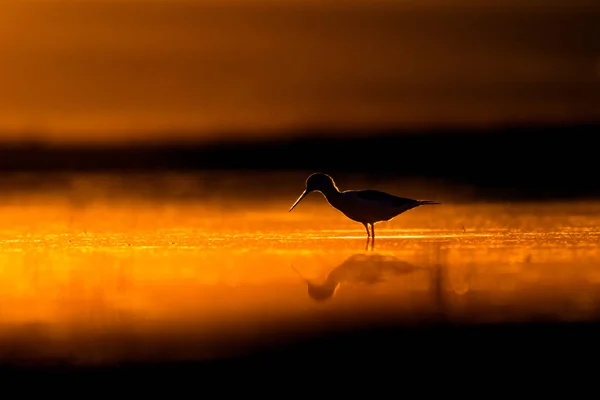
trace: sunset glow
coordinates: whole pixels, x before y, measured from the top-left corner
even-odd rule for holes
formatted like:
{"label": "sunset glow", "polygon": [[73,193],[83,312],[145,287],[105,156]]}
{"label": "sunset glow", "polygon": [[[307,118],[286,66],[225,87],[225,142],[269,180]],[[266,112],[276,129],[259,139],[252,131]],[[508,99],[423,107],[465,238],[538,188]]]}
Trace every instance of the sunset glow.
{"label": "sunset glow", "polygon": [[416,2],[347,2],[345,6],[331,2],[283,2],[127,1],[92,2],[44,1],[36,2],[5,2],[0,17],[0,138],[51,141],[147,140],[178,137],[192,139],[238,136],[280,137],[297,128],[383,127],[480,126],[518,122],[526,123],[598,121],[600,106],[600,90],[596,67],[597,5],[556,7],[548,2],[483,7],[472,2],[460,2],[464,7],[447,7],[437,0],[417,7]]}

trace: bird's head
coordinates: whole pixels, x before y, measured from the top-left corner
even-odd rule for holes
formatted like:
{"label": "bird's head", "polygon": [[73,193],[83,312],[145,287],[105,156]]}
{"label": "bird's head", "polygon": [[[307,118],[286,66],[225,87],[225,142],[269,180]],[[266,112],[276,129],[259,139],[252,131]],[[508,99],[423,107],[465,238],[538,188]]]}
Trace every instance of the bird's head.
{"label": "bird's head", "polygon": [[289,211],[292,211],[296,206],[305,196],[314,191],[318,191],[325,194],[337,189],[333,180],[329,175],[322,173],[312,173],[307,179],[305,183],[305,188],[304,192],[300,195],[296,201],[292,206]]}
{"label": "bird's head", "polygon": [[333,297],[339,288],[340,283],[336,281],[329,278],[324,282],[320,284],[316,284],[312,282],[306,278],[290,263],[290,267],[294,270],[305,283],[307,285],[308,293],[309,297],[316,301],[324,301]]}
{"label": "bird's head", "polygon": [[322,284],[314,284],[310,282],[307,282],[308,289],[308,293],[309,297],[316,301],[323,301],[327,300],[331,298],[335,295],[339,288],[340,284],[337,282],[326,282]]}

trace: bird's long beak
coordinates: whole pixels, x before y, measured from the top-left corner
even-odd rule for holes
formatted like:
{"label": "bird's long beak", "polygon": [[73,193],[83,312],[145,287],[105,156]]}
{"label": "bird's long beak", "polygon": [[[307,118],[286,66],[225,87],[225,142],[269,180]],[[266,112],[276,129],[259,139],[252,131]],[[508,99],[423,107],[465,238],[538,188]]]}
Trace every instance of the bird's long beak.
{"label": "bird's long beak", "polygon": [[303,276],[300,272],[301,271],[297,270],[291,263],[289,265],[305,283],[310,284],[310,281]]}
{"label": "bird's long beak", "polygon": [[291,207],[289,210],[290,213],[297,205],[309,192],[306,189],[298,198],[295,202]]}

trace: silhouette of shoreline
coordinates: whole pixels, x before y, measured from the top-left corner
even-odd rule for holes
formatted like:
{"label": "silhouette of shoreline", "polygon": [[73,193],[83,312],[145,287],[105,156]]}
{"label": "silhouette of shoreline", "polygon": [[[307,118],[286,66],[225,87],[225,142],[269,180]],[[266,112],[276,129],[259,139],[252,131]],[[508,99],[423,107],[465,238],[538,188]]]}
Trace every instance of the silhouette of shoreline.
{"label": "silhouette of shoreline", "polygon": [[208,171],[259,172],[320,171],[332,174],[357,174],[372,179],[415,179],[441,181],[449,185],[470,185],[487,197],[503,199],[557,199],[579,197],[600,197],[600,186],[590,184],[592,174],[596,167],[597,150],[594,142],[600,123],[574,126],[530,126],[483,130],[446,130],[419,132],[394,130],[369,132],[369,136],[351,135],[342,139],[343,132],[303,132],[305,137],[285,140],[230,141],[218,143],[166,142],[113,145],[80,145],[58,146],[36,143],[7,143],[0,145],[0,171],[4,174],[25,172],[39,175],[42,181],[47,174],[104,172],[117,174]]}

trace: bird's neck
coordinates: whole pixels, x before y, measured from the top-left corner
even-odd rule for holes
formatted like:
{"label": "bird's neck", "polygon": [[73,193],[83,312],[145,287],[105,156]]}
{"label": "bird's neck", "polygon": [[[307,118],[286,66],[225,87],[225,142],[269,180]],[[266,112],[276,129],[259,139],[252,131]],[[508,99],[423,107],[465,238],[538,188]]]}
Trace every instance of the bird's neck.
{"label": "bird's neck", "polygon": [[329,200],[334,199],[341,195],[341,193],[336,186],[331,186],[331,187],[327,187],[320,190],[323,195]]}
{"label": "bird's neck", "polygon": [[321,191],[324,196],[329,204],[338,210],[341,205],[340,200],[342,196],[341,192],[335,187],[332,187]]}

